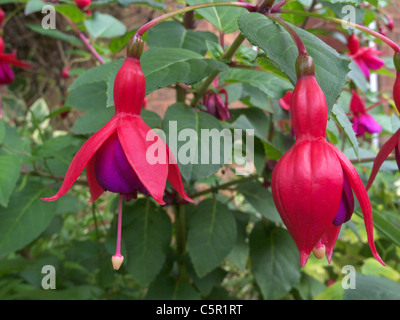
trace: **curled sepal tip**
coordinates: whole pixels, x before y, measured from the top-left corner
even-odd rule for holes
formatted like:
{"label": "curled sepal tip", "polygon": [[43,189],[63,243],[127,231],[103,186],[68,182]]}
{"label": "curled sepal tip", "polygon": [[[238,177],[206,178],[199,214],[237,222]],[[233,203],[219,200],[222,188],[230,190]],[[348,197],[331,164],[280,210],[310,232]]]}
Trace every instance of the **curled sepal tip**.
{"label": "curled sepal tip", "polygon": [[135,34],[129,41],[127,47],[127,56],[135,58],[140,59],[142,52],[143,52],[144,42],[141,36],[137,34]]}
{"label": "curled sepal tip", "polygon": [[314,62],[311,56],[307,53],[304,53],[299,55],[296,61],[296,73],[298,78],[305,76],[314,76],[315,74],[315,69]]}

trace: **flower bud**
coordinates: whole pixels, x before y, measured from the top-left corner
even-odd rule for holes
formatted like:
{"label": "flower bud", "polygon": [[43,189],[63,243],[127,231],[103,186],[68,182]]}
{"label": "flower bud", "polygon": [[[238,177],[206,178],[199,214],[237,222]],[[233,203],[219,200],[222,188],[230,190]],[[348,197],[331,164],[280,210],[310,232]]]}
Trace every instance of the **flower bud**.
{"label": "flower bud", "polygon": [[91,0],[74,0],[74,1],[79,9],[81,9],[81,10],[87,7],[91,4]]}

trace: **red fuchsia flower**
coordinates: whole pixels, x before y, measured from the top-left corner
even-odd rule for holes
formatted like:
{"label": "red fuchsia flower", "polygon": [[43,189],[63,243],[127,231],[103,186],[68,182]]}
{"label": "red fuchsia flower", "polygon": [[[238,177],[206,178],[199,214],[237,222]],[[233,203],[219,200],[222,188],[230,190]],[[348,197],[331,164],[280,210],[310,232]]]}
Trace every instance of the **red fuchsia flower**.
{"label": "red fuchsia flower", "polygon": [[280,105],[284,110],[289,111],[290,109],[290,103],[292,92],[293,91],[287,91],[287,93],[280,99],[279,100]]}
{"label": "red fuchsia flower", "polygon": [[[385,161],[392,151],[394,151],[397,164],[400,171],[400,129],[398,129],[389,140],[384,143],[384,144],[380,149],[374,161],[373,167],[369,179],[367,183],[367,190],[371,187],[374,180],[380,168],[384,161]],[[393,88],[393,99],[397,109],[400,113],[400,52],[395,53],[393,60],[396,70],[396,79]]]}
{"label": "red fuchsia flower", "polygon": [[350,110],[354,117],[350,120],[353,124],[353,129],[357,137],[362,136],[367,132],[372,134],[373,133],[378,133],[382,132],[382,127],[372,116],[367,113],[364,102],[354,89],[352,91],[352,98],[350,104]]}
{"label": "red fuchsia flower", "polygon": [[383,263],[376,250],[373,237],[373,230],[372,211],[368,196],[356,169],[342,152],[326,140],[327,108],[325,97],[315,78],[314,65],[311,57],[307,54],[301,54],[296,63],[298,79],[292,95],[290,109],[296,141],[294,145],[279,161],[273,172],[272,181],[272,193],[275,204],[284,223],[296,244],[300,253],[300,265],[305,265],[311,252],[319,259],[326,255],[328,262],[332,259],[333,250],[342,224],[349,220],[353,213],[354,207],[353,190],[358,200],[363,214],[369,245],[374,256],[379,262]]}
{"label": "red fuchsia flower", "polygon": [[370,75],[370,70],[377,70],[381,68],[384,64],[383,60],[377,57],[383,53],[374,47],[360,47],[359,40],[355,34],[352,34],[348,39],[348,43],[349,55],[360,68],[364,74],[367,79]]}
{"label": "red fuchsia flower", "polygon": [[74,0],[74,1],[78,8],[82,10],[86,8],[91,5],[91,0]]}
{"label": "red fuchsia flower", "polygon": [[[128,201],[137,197],[137,192],[151,196],[161,205],[165,204],[163,197],[167,180],[183,199],[188,201],[193,202],[185,193],[179,169],[174,157],[165,143],[143,120],[140,115],[145,95],[145,79],[141,68],[139,59],[143,45],[143,41],[135,37],[128,46],[128,55],[117,74],[114,85],[114,92],[115,114],[105,126],[87,140],[74,157],[68,169],[61,187],[53,197],[42,199],[48,201],[54,201],[67,193],[86,166],[86,174],[91,195],[89,202],[93,202],[101,196],[105,190],[120,194],[118,222],[118,233],[116,254],[112,258],[114,268],[118,270],[123,260],[120,250],[120,240],[122,196]],[[147,136],[149,132],[152,137],[157,138],[157,144],[162,147],[157,150],[164,150],[165,159],[155,162],[148,158],[147,151],[154,141],[148,141]]]}
{"label": "red fuchsia flower", "polygon": [[[203,100],[203,104],[207,110],[206,112],[212,115],[218,119],[222,121],[229,120],[231,115],[230,114],[228,106],[228,94],[225,89],[221,89],[217,92],[213,91],[207,92],[204,96]],[[213,82],[214,89],[218,83],[217,77]],[[222,94],[226,97],[224,101],[221,96]]]}
{"label": "red fuchsia flower", "polygon": [[24,62],[17,59],[16,57],[16,53],[15,49],[14,52],[9,54],[4,53],[4,41],[2,37],[0,37],[0,85],[7,85],[13,82],[15,78],[14,73],[11,67],[12,66],[16,66],[22,68],[32,68],[32,66]]}

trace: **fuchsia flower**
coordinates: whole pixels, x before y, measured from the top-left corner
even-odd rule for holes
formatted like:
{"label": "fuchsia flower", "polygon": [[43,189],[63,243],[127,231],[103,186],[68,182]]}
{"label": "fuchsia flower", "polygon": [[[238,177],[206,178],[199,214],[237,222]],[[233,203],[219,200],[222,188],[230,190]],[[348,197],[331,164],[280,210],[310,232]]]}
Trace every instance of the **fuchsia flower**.
{"label": "fuchsia flower", "polygon": [[353,214],[354,206],[353,190],[358,200],[363,214],[369,245],[374,256],[380,263],[384,264],[376,251],[373,236],[373,230],[372,211],[368,196],[356,169],[342,152],[326,140],[327,108],[325,97],[316,80],[312,58],[307,53],[299,56],[296,65],[298,79],[291,98],[290,110],[296,141],[294,145],[279,161],[273,172],[272,179],[272,193],[275,204],[284,223],[296,244],[300,253],[300,265],[305,265],[311,252],[318,258],[322,258],[325,254],[329,263],[331,261],[333,250],[342,224],[349,220]]}
{"label": "fuchsia flower", "polygon": [[67,79],[69,77],[70,67],[71,66],[67,66],[62,70],[61,75],[61,76],[63,79]]}
{"label": "fuchsia flower", "polygon": [[[184,200],[194,202],[185,193],[179,169],[175,159],[168,147],[143,120],[140,115],[145,95],[145,79],[141,69],[139,55],[134,50],[128,51],[128,55],[117,74],[114,85],[114,92],[115,114],[106,125],[86,141],[73,159],[68,169],[63,182],[57,193],[53,197],[42,199],[48,201],[53,201],[65,195],[85,168],[91,196],[90,202],[96,201],[104,191],[108,191],[120,194],[119,226],[117,250],[113,258],[114,269],[118,269],[123,259],[120,252],[120,237],[121,203],[122,195],[128,201],[132,198],[136,198],[138,192],[151,196],[161,205],[165,204],[163,197],[167,179]],[[166,159],[155,163],[147,158],[147,149],[155,142],[145,139],[150,130],[157,139],[157,143],[164,148]]]}
{"label": "fuchsia flower", "polygon": [[284,110],[289,111],[290,109],[290,103],[292,92],[293,91],[287,91],[287,93],[280,99],[279,100],[280,105]]}
{"label": "fuchsia flower", "polygon": [[9,54],[4,53],[4,41],[2,37],[0,37],[0,85],[7,85],[13,82],[15,78],[14,73],[11,67],[12,66],[16,66],[22,68],[31,68],[33,67],[24,62],[17,59],[16,57],[16,53],[15,49],[14,52]]}
{"label": "fuchsia flower", "polygon": [[74,1],[78,8],[82,10],[86,8],[91,5],[91,0],[74,0]]}
{"label": "fuchsia flower", "polygon": [[370,75],[370,70],[377,70],[381,68],[384,64],[383,60],[377,57],[383,53],[374,47],[360,47],[359,40],[355,34],[352,34],[348,39],[348,49],[350,50],[349,55],[360,68],[364,74],[367,79]]}
{"label": "fuchsia flower", "polygon": [[351,120],[353,124],[353,129],[357,137],[362,136],[367,132],[372,134],[373,133],[378,133],[382,132],[382,128],[380,124],[370,115],[366,112],[365,103],[360,97],[354,89],[352,91],[352,98],[350,104],[350,109],[353,115],[353,117]]}
{"label": "fuchsia flower", "polygon": [[[204,96],[203,100],[203,104],[207,110],[206,112],[212,115],[218,119],[222,121],[229,120],[231,115],[230,114],[228,106],[228,94],[225,89],[221,89],[217,92],[213,91],[207,92]],[[218,83],[217,77],[213,82],[214,89]],[[221,98],[222,93],[225,97],[225,101]]]}

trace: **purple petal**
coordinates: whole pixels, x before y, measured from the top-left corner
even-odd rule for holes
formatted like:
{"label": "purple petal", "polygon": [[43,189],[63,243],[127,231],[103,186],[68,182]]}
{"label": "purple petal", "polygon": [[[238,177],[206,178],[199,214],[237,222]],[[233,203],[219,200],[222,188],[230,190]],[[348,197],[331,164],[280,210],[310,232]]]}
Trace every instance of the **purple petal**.
{"label": "purple petal", "polygon": [[345,173],[343,173],[343,186],[342,197],[338,212],[333,222],[334,226],[339,226],[351,219],[354,209],[354,199],[351,187],[347,177]]}
{"label": "purple petal", "polygon": [[136,195],[138,191],[144,194],[148,195],[147,191],[130,165],[124,153],[116,133],[107,140],[97,152],[95,158],[95,163],[94,165],[96,178],[99,184],[105,190],[116,193]]}

